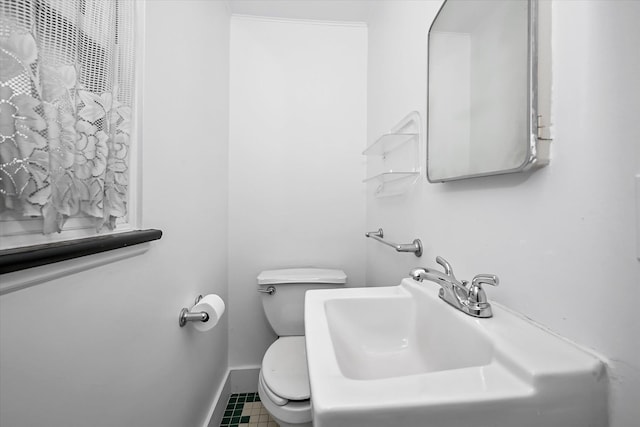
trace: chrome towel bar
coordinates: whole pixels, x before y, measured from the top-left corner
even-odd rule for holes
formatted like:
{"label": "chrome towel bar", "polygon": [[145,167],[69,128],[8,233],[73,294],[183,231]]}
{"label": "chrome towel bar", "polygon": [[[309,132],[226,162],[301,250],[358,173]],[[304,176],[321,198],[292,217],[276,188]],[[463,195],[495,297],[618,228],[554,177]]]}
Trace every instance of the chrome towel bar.
{"label": "chrome towel bar", "polygon": [[365,235],[368,238],[372,238],[386,245],[394,248],[398,252],[413,252],[416,257],[420,257],[422,254],[422,244],[420,239],[414,239],[412,243],[406,244],[400,244],[389,242],[383,240],[384,235],[382,227],[376,231],[366,232]]}

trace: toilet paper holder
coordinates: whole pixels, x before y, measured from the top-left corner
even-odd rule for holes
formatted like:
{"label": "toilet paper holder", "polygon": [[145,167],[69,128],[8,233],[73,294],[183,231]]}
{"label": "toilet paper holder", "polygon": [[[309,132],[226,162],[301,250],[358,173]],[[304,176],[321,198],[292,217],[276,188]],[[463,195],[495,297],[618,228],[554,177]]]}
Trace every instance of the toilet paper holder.
{"label": "toilet paper holder", "polygon": [[[189,308],[184,307],[180,312],[179,317],[179,326],[183,327],[190,321],[196,321],[207,322],[209,319],[209,315],[205,312],[190,312]],[[195,300],[194,305],[198,304],[198,303],[203,297],[202,295],[198,295],[198,296]]]}

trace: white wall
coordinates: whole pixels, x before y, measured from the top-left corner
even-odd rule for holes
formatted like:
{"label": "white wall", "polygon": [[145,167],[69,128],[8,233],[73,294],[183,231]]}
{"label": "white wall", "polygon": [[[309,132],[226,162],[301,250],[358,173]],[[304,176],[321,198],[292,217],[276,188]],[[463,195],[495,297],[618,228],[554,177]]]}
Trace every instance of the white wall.
{"label": "white wall", "polygon": [[336,21],[365,21],[367,16],[369,0],[341,0],[337,1],[329,0],[306,0],[302,1],[298,0],[228,0],[233,14],[280,18],[313,20]]}
{"label": "white wall", "polygon": [[202,426],[227,372],[227,315],[217,327],[205,334],[177,326],[178,310],[191,304],[198,293],[217,293],[227,300],[227,228],[228,50],[229,18],[223,2],[152,1],[147,3],[144,120],[144,203],[143,227],[162,229],[164,238],[152,243],[149,253],[0,296],[0,425],[8,427],[57,426],[63,427],[82,426]]}
{"label": "white wall", "polygon": [[[398,254],[381,245],[367,246],[367,282],[378,285],[395,284],[416,265],[433,265],[436,254],[450,260],[459,278],[469,278],[480,272],[497,273],[501,279],[501,287],[488,289],[489,297],[519,311],[559,333],[604,355],[610,363],[612,388],[612,427],[630,427],[640,418],[640,333],[637,328],[637,299],[640,283],[640,264],[636,258],[634,236],[634,176],[640,169],[640,97],[639,2],[579,1],[553,1],[553,100],[555,132],[551,165],[532,174],[509,175],[442,184],[429,184],[423,178],[410,194],[392,199],[377,199],[367,195],[367,229],[383,228],[409,240],[420,236],[426,249],[420,261],[408,254]],[[426,33],[441,1],[372,1],[369,41],[368,141],[387,129],[389,123],[414,108],[426,114]]]}
{"label": "white wall", "polygon": [[261,270],[299,266],[313,266],[344,269],[351,285],[363,284],[365,259],[364,232],[365,208],[363,179],[365,174],[365,162],[361,152],[365,147],[366,121],[366,65],[367,33],[364,25],[259,19],[233,16],[231,26],[231,43],[229,191],[229,264],[230,362],[232,367],[258,367],[265,351],[275,337],[264,316],[255,279]]}

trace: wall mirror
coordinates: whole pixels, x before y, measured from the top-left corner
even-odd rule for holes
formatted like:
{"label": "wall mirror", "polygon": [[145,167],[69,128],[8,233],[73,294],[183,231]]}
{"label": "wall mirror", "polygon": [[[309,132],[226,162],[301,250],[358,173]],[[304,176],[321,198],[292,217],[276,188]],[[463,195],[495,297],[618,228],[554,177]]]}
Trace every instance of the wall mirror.
{"label": "wall mirror", "polygon": [[518,172],[548,164],[549,124],[550,61],[548,27],[550,19],[540,19],[550,12],[544,1],[530,0],[445,0],[430,28],[428,39],[428,92],[427,175],[429,182],[441,182],[481,176]]}

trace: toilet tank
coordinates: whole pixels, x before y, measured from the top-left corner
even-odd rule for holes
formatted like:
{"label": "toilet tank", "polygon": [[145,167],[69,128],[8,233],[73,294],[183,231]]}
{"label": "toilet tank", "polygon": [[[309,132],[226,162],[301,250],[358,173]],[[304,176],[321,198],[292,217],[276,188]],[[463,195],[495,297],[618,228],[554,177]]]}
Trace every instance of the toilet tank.
{"label": "toilet tank", "polygon": [[304,307],[305,291],[315,289],[324,289],[342,287],[346,284],[347,278],[345,273],[341,270],[313,268],[294,268],[292,269],[268,270],[260,273],[256,279],[260,290],[265,290],[272,285],[275,289],[274,294],[261,293],[262,305],[268,321],[275,333],[279,336],[304,336]]}

